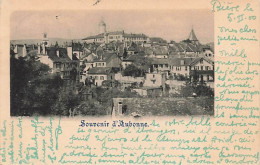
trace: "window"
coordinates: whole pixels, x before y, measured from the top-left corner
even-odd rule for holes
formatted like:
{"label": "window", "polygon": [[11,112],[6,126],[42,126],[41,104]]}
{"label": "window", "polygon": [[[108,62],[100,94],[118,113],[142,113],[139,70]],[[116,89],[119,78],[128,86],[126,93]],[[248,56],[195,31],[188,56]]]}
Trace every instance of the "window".
{"label": "window", "polygon": [[194,70],[199,70],[199,66],[194,66]]}
{"label": "window", "polygon": [[176,67],[176,71],[181,71],[181,67]]}
{"label": "window", "polygon": [[57,69],[60,69],[61,67],[60,63],[57,63],[56,66]]}
{"label": "window", "polygon": [[200,59],[200,64],[203,64],[203,59]]}
{"label": "window", "polygon": [[95,76],[95,80],[98,80],[98,76]]}
{"label": "window", "polygon": [[100,76],[100,80],[104,80],[104,76]]}
{"label": "window", "polygon": [[201,70],[203,70],[203,66],[201,66]]}
{"label": "window", "polygon": [[186,67],[185,65],[185,71],[189,70],[188,69],[187,65]]}
{"label": "window", "polygon": [[155,75],[153,75],[153,78],[155,78]]}

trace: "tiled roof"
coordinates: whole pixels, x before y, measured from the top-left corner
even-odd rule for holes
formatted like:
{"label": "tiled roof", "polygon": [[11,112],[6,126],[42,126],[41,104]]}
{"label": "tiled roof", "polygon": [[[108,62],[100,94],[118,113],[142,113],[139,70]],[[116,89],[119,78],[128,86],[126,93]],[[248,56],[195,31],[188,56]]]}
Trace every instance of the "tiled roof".
{"label": "tiled roof", "polygon": [[167,41],[159,37],[151,37],[150,40],[152,42],[163,43],[167,43]]}
{"label": "tiled roof", "polygon": [[[210,106],[211,107],[203,107],[199,104],[197,102],[194,98],[171,98],[161,97],[160,99],[156,98],[115,98],[113,99],[114,105],[116,110],[119,107],[117,106],[119,99],[122,103],[123,107],[127,107],[124,115],[129,116],[135,114],[137,114],[143,116],[152,116],[157,115],[155,116],[184,115],[203,115],[204,111],[205,108],[209,110],[213,111],[214,108]],[[204,100],[207,101],[209,100]]]}
{"label": "tiled roof", "polygon": [[108,62],[110,61],[114,58],[118,58],[116,54],[114,53],[110,53],[106,52],[101,56],[103,57],[99,56],[98,58],[94,59],[94,62],[103,62],[101,61]]}
{"label": "tiled roof", "polygon": [[78,43],[73,43],[73,51],[83,51],[83,48],[82,44]]}
{"label": "tiled roof", "polygon": [[131,55],[124,61],[135,61],[138,57],[140,55]]}
{"label": "tiled roof", "polygon": [[124,31],[112,31],[114,32],[109,32],[106,34],[111,35],[120,35],[124,34]]}
{"label": "tiled roof", "polygon": [[88,70],[88,74],[108,74],[111,70],[111,68],[107,67],[93,67],[95,68],[91,68]]}
{"label": "tiled roof", "polygon": [[123,35],[124,37],[133,38],[147,38],[149,37],[144,34],[139,34],[129,33],[131,34],[127,33],[124,33]]}
{"label": "tiled roof", "polygon": [[195,58],[190,64],[190,65],[194,65],[200,61],[202,59],[206,61],[211,64],[215,63],[211,60],[207,58],[203,57],[197,57],[199,58]]}
{"label": "tiled roof", "polygon": [[104,33],[103,33],[96,35],[87,37],[81,40],[85,40],[99,38],[104,38]]}
{"label": "tiled roof", "polygon": [[[176,57],[178,58],[170,58],[169,60],[169,64],[173,66],[189,66],[194,59],[195,58],[180,58]],[[184,64],[181,63],[181,61],[184,61]]]}
{"label": "tiled roof", "polygon": [[[67,52],[66,48],[61,48],[51,47],[47,47],[46,49],[48,57],[53,61],[56,62],[67,62],[72,61],[67,54]],[[59,50],[59,57],[57,56],[56,51]]]}
{"label": "tiled roof", "polygon": [[[126,33],[123,31],[111,31],[113,32],[109,32],[105,33],[106,36],[107,35],[123,35],[123,37],[134,38],[147,38],[149,37],[144,34],[138,34],[130,33]],[[104,38],[104,34],[104,33],[101,33],[101,34],[90,36],[83,39],[81,40],[85,40],[99,38]]]}
{"label": "tiled roof", "polygon": [[152,58],[152,62],[150,63],[155,64],[168,64],[169,60],[168,59],[164,59]]}
{"label": "tiled roof", "polygon": [[153,51],[155,55],[163,55],[168,54],[168,48],[164,46],[155,46],[154,48],[153,46]]}

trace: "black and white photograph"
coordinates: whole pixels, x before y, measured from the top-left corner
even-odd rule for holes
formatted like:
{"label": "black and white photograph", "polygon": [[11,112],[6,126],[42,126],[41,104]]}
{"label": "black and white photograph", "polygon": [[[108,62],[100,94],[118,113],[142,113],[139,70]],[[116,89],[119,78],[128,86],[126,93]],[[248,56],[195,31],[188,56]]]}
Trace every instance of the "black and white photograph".
{"label": "black and white photograph", "polygon": [[73,117],[80,116],[127,117],[172,116],[214,115],[214,17],[211,10],[193,9],[195,10],[103,10],[80,11],[71,10],[19,11],[12,13],[10,24],[10,116],[62,116]]}

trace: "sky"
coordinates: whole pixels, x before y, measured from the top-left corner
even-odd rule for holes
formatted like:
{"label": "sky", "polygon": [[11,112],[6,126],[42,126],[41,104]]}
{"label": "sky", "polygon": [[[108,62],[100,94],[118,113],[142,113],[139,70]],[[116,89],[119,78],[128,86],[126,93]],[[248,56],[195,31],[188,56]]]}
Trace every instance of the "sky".
{"label": "sky", "polygon": [[206,9],[186,10],[158,10],[153,9],[149,10],[102,10],[78,11],[70,10],[52,11],[54,10],[46,11],[19,11],[12,14],[11,19],[11,40],[26,39],[41,39],[44,32],[48,33],[48,38],[81,39],[93,35],[98,34],[98,24],[103,19],[106,24],[107,31],[116,31],[123,30],[127,33],[143,33],[151,37],[160,37],[168,41],[173,40],[177,42],[188,38],[192,26],[197,37],[201,43],[208,43],[214,41],[214,17],[212,12]]}

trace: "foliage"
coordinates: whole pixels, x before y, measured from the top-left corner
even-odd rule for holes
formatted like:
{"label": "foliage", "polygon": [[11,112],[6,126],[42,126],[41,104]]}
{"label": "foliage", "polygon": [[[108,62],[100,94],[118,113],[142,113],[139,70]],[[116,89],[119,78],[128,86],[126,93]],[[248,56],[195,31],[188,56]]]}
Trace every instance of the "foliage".
{"label": "foliage", "polygon": [[11,71],[10,77],[11,101],[10,99],[11,105],[11,115],[14,116],[33,115],[37,114],[46,115],[50,113],[50,109],[51,105],[55,102],[58,97],[58,91],[62,85],[62,81],[59,75],[52,75],[49,73],[50,69],[48,66],[41,63],[33,58],[26,59],[21,57],[18,59],[11,57],[10,62],[10,73]]}
{"label": "foliage", "polygon": [[55,103],[51,108],[52,110],[52,114],[57,115],[63,115],[67,116],[70,115],[69,112],[69,110],[74,110],[75,107],[79,105],[80,101],[79,97],[78,96],[71,86],[67,89],[61,89],[58,95],[59,96],[57,101]]}
{"label": "foliage", "polygon": [[176,74],[178,75],[174,75],[174,78],[179,81],[185,81],[189,80],[188,77],[181,74]]}
{"label": "foliage", "polygon": [[78,106],[76,110],[78,114],[83,115],[96,115],[94,116],[99,115],[97,116],[105,115],[107,114],[105,108],[107,108],[101,105],[103,104],[101,104],[97,101],[93,99],[94,100],[89,100],[85,102],[83,102]]}
{"label": "foliage", "polygon": [[134,56],[135,57],[133,63],[135,66],[141,70],[148,71],[149,67],[150,68],[152,61],[151,59],[139,54]]}
{"label": "foliage", "polygon": [[137,67],[133,64],[129,65],[123,70],[123,76],[126,76],[139,77],[143,76],[145,74],[145,70],[141,69]]}
{"label": "foliage", "polygon": [[194,92],[197,96],[204,96],[213,97],[214,95],[214,90],[202,83],[198,85],[193,83],[186,83],[186,85],[185,86],[181,88],[181,92],[180,92],[182,96],[187,97],[189,97],[193,95]]}
{"label": "foliage", "polygon": [[102,86],[107,88],[114,87],[118,87],[120,85],[119,81],[115,80],[105,80],[102,82]]}

